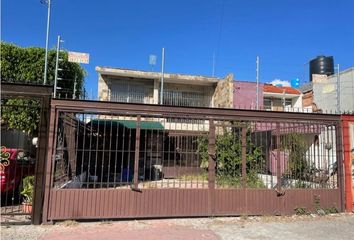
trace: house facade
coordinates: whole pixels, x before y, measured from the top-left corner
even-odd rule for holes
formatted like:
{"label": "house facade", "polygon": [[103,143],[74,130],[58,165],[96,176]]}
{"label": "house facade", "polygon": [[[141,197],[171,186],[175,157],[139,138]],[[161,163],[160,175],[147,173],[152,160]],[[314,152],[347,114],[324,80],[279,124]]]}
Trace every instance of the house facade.
{"label": "house facade", "polygon": [[[234,92],[233,99],[233,107],[236,109],[257,109],[257,101],[258,103],[258,109],[262,110],[277,111],[294,111],[307,112],[307,109],[302,109],[302,94],[299,90],[290,87],[276,86],[269,84],[259,83],[257,91],[257,85],[255,82],[241,81],[234,81],[233,92]],[[258,101],[257,98],[257,93],[258,91]]]}
{"label": "house facade", "polygon": [[[233,86],[233,107],[236,109],[256,109],[257,105],[257,84],[254,82],[245,81],[241,81],[235,80]],[[263,83],[259,83],[258,88],[258,105],[259,109],[263,109],[263,89],[264,85]]]}
{"label": "house facade", "polygon": [[178,106],[201,107],[211,107],[232,108],[232,102],[233,98],[232,89],[232,73],[221,79],[212,77],[178,74],[165,73],[164,76],[162,102],[160,98],[161,86],[161,78],[162,76],[160,72],[150,72],[117,68],[99,67],[95,67],[99,75],[98,88],[99,100],[103,101],[124,102],[132,103],[155,104]]}
{"label": "house facade", "polygon": [[273,111],[296,111],[303,112],[302,105],[302,101],[301,92],[298,90],[290,87],[276,86],[269,84],[265,84],[263,87],[263,109]]}

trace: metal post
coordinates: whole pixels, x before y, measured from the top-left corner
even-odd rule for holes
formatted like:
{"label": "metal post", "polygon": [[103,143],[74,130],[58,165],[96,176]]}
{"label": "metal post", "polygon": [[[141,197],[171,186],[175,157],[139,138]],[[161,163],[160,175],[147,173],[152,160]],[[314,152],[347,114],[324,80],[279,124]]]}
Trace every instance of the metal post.
{"label": "metal post", "polygon": [[339,188],[340,192],[340,200],[341,198],[340,205],[340,211],[343,212],[345,211],[345,188],[344,177],[345,179],[344,171],[343,150],[343,143],[342,122],[340,121],[339,120],[335,128],[336,146],[336,155],[337,169],[338,167],[337,174],[337,187]]}
{"label": "metal post", "polygon": [[77,80],[77,76],[75,73],[75,77],[73,90],[73,94],[72,98],[75,99],[76,98],[75,94],[76,96],[76,90]]}
{"label": "metal post", "polygon": [[215,125],[213,120],[209,120],[209,124],[208,147],[208,153],[209,157],[208,162],[208,181],[209,199],[209,203],[208,205],[210,213],[212,216],[215,212],[215,183],[216,163],[217,159],[216,158],[216,140]]}
{"label": "metal post", "polygon": [[43,86],[47,84],[47,74],[48,56],[48,44],[49,38],[50,22],[51,4],[51,0],[47,0],[48,7],[47,20],[46,40],[45,58],[44,78]]}
{"label": "metal post", "polygon": [[337,113],[340,113],[341,111],[341,104],[340,100],[341,102],[340,95],[340,72],[339,63],[337,66],[337,91],[336,90],[337,98]]}
{"label": "metal post", "polygon": [[256,87],[257,91],[256,102],[256,109],[259,110],[259,56],[257,56],[256,61]]}
{"label": "metal post", "polygon": [[140,148],[140,139],[141,131],[140,133],[141,125],[141,116],[139,115],[137,116],[136,129],[135,148],[135,153],[134,166],[133,185],[134,190],[138,190],[138,183],[139,177],[138,179],[139,170],[139,166]]}
{"label": "metal post", "polygon": [[241,148],[242,169],[242,188],[246,188],[247,186],[247,158],[246,153],[247,149],[247,131],[246,126],[245,124],[242,128]]}
{"label": "metal post", "polygon": [[54,89],[54,98],[56,98],[57,87],[58,75],[58,68],[59,60],[60,44],[60,36],[59,34],[57,41],[56,58],[55,74]]}
{"label": "metal post", "polygon": [[164,80],[164,66],[165,50],[166,49],[162,48],[162,61],[161,76],[161,82],[160,97],[160,103],[162,106],[163,102],[163,96]]}

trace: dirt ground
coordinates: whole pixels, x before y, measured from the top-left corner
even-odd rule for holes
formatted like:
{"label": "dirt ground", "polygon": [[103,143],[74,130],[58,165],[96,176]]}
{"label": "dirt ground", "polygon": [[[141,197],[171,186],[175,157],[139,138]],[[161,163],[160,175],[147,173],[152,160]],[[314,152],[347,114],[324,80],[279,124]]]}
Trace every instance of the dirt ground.
{"label": "dirt ground", "polygon": [[89,222],[82,222],[70,221],[58,222],[53,225],[44,225],[40,226],[26,225],[1,225],[1,240],[19,239],[28,240],[34,239],[51,240],[65,239],[70,240],[86,239],[89,240],[98,239],[102,240],[121,239],[127,240],[134,239],[152,240],[161,239],[182,240],[203,239],[201,240],[228,239],[334,239],[354,239],[354,214],[336,214],[332,215],[320,216],[315,215],[303,216],[277,217],[227,217],[205,218],[192,218],[145,220],[113,221]]}

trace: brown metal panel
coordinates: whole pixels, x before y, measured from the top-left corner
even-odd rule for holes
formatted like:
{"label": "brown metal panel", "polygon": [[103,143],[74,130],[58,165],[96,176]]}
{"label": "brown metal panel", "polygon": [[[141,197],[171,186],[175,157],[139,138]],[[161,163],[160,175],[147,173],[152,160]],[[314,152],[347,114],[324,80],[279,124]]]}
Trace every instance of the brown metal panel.
{"label": "brown metal panel", "polygon": [[279,202],[279,198],[274,190],[266,189],[247,189],[246,194],[247,192],[247,214],[250,215],[262,215],[260,214],[278,215],[279,213],[279,205],[278,207]]}
{"label": "brown metal panel", "polygon": [[340,189],[290,189],[286,191],[284,196],[285,202],[285,214],[294,214],[296,208],[304,208],[308,211],[312,212],[316,211],[315,197],[319,197],[320,205],[318,206],[324,209],[329,208],[335,208],[340,211],[341,204]]}
{"label": "brown metal panel", "polygon": [[[208,215],[208,190],[204,189],[172,189],[168,190],[160,189],[148,189],[143,191],[137,198],[137,204],[142,205],[147,202],[149,211],[142,209],[134,215],[129,213],[129,203],[123,204],[123,211],[118,213],[111,211],[110,201],[117,202],[122,193],[126,199],[132,199],[137,193],[130,190],[104,189],[57,189],[52,191],[51,208],[55,208],[60,205],[59,212],[50,209],[49,219],[53,220],[60,219],[85,219],[139,217],[155,217],[178,216],[203,216]],[[325,208],[334,207],[340,207],[339,189],[318,189],[314,190],[302,189],[296,190],[287,190],[283,197],[286,198],[285,214],[293,214],[296,207],[306,207],[311,211],[314,207],[313,196],[318,194],[321,198],[321,207]],[[236,215],[245,214],[244,210],[242,206],[246,206],[245,199],[244,189],[216,189],[215,193],[216,200],[215,215]],[[279,214],[277,211],[277,196],[275,190],[263,189],[247,189],[247,214],[255,215],[264,214]],[[178,194],[180,197],[177,206],[178,211],[174,214],[172,207],[166,207],[158,208],[158,206],[172,206],[169,200],[177,197]],[[92,209],[96,208],[96,211],[87,212],[78,210],[81,204],[85,205],[85,208]],[[84,198],[96,199],[99,196],[105,196],[86,205],[85,202]],[[151,196],[153,197],[153,201],[147,201]],[[86,192],[87,196],[81,193]],[[236,205],[231,203],[236,201]],[[112,192],[120,194],[111,194]]]}
{"label": "brown metal panel", "polygon": [[112,189],[109,189],[108,196],[108,214],[114,216],[113,211],[113,195],[114,191],[113,193]]}
{"label": "brown metal panel", "polygon": [[53,87],[44,85],[27,84],[13,83],[8,83],[2,82],[1,85],[1,95],[4,96],[26,97],[31,98],[36,97],[40,97],[42,96],[47,97],[52,95],[52,91]]}
{"label": "brown metal panel", "polygon": [[[244,190],[242,189],[216,189],[215,192],[215,215],[240,215],[244,213],[242,208],[245,204],[245,197]],[[229,204],[231,203],[236,203],[234,204]]]}
{"label": "brown metal panel", "polygon": [[102,218],[104,215],[104,210],[107,206],[104,200],[105,196],[105,193],[107,192],[107,188],[106,191],[102,191],[99,190],[101,189],[97,189],[96,192],[97,201],[96,204],[97,205],[101,206],[104,205],[104,207],[99,207],[97,213],[96,213],[99,218]]}
{"label": "brown metal panel", "polygon": [[79,199],[79,201],[78,199],[79,202],[82,197],[82,201],[80,203],[80,212],[83,214],[81,215],[86,215],[87,213],[87,207],[86,209],[87,203],[87,192],[78,191],[80,192]]}

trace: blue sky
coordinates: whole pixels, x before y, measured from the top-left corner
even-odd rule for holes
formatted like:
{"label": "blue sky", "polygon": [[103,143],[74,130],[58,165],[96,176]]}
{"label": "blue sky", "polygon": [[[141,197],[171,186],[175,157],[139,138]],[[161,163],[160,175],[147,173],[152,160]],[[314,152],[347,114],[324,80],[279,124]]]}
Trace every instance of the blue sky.
{"label": "blue sky", "polygon": [[[50,47],[55,47],[57,35],[61,35],[65,41],[63,47],[68,50],[86,52],[90,53],[90,64],[82,66],[87,70],[86,87],[88,92],[97,95],[97,74],[94,66],[107,66],[146,70],[151,70],[149,63],[149,54],[155,54],[158,58],[155,70],[160,70],[161,48],[166,47],[166,72],[206,75],[210,76],[212,72],[213,53],[216,55],[215,76],[222,77],[231,72],[238,80],[255,81],[255,59],[258,54],[261,60],[261,82],[269,82],[275,79],[288,80],[299,77],[303,83],[308,80],[308,66],[304,64],[314,57],[321,54],[334,56],[335,64],[340,64],[342,70],[354,65],[354,0],[190,0],[128,0],[124,1],[116,0],[86,1],[82,0],[52,0],[52,12],[50,38]],[[39,0],[2,0],[1,13],[2,40],[22,46],[38,46],[45,47],[45,37],[47,9]]]}

